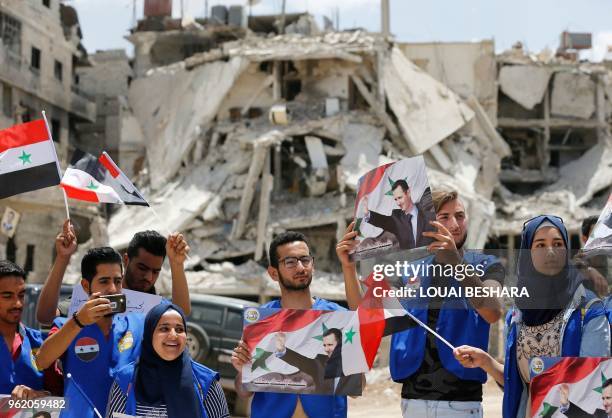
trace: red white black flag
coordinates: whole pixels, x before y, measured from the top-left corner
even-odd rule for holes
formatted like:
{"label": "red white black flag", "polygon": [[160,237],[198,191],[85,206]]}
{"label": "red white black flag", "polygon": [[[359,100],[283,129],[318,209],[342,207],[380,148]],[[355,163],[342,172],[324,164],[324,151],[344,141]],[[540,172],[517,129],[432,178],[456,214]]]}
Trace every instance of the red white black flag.
{"label": "red white black flag", "polygon": [[60,183],[59,167],[54,146],[49,136],[44,120],[36,120],[0,131],[0,199],[27,192],[56,185]]}
{"label": "red white black flag", "polygon": [[69,198],[98,203],[108,203],[149,206],[138,190],[119,169],[105,152],[98,160],[92,155],[76,149],[69,168],[65,171],[61,184]]}

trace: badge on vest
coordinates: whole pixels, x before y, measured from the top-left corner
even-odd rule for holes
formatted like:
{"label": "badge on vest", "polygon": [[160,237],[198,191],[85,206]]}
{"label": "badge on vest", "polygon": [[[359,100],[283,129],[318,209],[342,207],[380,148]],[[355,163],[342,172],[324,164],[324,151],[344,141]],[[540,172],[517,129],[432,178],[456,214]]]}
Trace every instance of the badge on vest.
{"label": "badge on vest", "polygon": [[99,353],[99,345],[95,339],[90,337],[83,337],[78,339],[75,345],[75,353],[78,358],[82,361],[87,362],[93,361],[97,357]]}
{"label": "badge on vest", "polygon": [[128,331],[120,340],[118,344],[118,348],[119,352],[122,352],[129,349],[133,346],[134,340],[133,335],[131,331]]}

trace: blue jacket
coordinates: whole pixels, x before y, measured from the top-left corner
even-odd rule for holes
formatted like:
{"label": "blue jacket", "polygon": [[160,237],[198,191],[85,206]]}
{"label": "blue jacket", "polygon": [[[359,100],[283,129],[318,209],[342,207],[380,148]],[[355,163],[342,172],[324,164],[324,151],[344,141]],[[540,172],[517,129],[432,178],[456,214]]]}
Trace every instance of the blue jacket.
{"label": "blue jacket", "polygon": [[[134,389],[135,385],[135,373],[138,362],[133,362],[116,371],[115,380],[122,392],[127,398],[125,414],[132,415],[136,415],[136,398]],[[210,387],[214,380],[219,380],[219,375],[220,374],[192,360],[191,364],[193,373],[195,390],[198,395],[201,413],[200,418],[207,418],[206,411],[204,405],[204,401]]]}
{"label": "blue jacket", "polygon": [[[94,417],[93,404],[103,417],[106,411],[107,401],[113,380],[114,372],[139,358],[143,331],[143,314],[128,314],[126,315],[116,315],[113,319],[108,339],[103,334],[97,323],[83,328],[75,338],[61,358],[65,378],[64,395],[67,400],[69,407],[62,411],[61,417],[72,417],[85,418]],[[61,327],[68,319],[58,317],[54,322],[54,326]],[[67,378],[67,373],[71,373],[71,378]]]}
{"label": "blue jacket", "polygon": [[19,356],[14,362],[11,355],[12,347],[7,347],[3,340],[0,344],[0,376],[0,394],[10,394],[16,385],[25,385],[36,390],[43,390],[43,372],[38,370],[35,362],[34,355],[38,348],[42,345],[43,339],[40,331],[27,328],[23,324],[19,324],[19,333],[22,339],[22,343]]}
{"label": "blue jacket", "polygon": [[[602,302],[590,291],[586,290],[582,284],[577,289],[571,302],[564,315],[564,322],[561,332],[561,357],[607,357],[610,353],[610,331]],[[528,394],[528,390],[520,375],[516,352],[517,339],[522,323],[521,315],[518,309],[509,310],[506,320],[507,333],[504,372],[503,418],[523,418],[526,413]]]}
{"label": "blue jacket", "polygon": [[[470,304],[466,297],[447,297],[442,304],[435,330],[455,347],[465,344],[481,348],[486,351],[488,347],[489,325]],[[425,355],[427,332],[424,328],[417,326],[393,335],[391,340],[390,353],[390,370],[392,378],[395,382],[400,382],[408,378],[416,372],[421,365]],[[486,373],[478,368],[464,368],[454,357],[452,351],[444,344],[438,344],[437,348],[441,362],[444,368],[461,379],[478,381],[482,383],[486,382]],[[476,252],[467,251],[464,255],[464,261],[472,266],[482,265],[485,273],[490,266],[499,262],[495,257]],[[421,299],[410,303],[411,307],[404,303],[404,307],[423,322],[427,324],[428,310],[428,299]],[[425,275],[420,278],[420,286],[426,290],[430,285],[431,278]],[[457,280],[450,280],[451,287],[458,289],[462,286]],[[424,266],[433,263],[434,255],[426,258]]]}
{"label": "blue jacket", "polygon": [[[298,396],[304,410],[308,417],[317,418],[347,418],[347,396],[319,395],[302,395],[282,393],[262,392],[255,392],[251,406],[251,418],[291,418],[294,412],[297,404]],[[345,308],[333,302],[318,298],[316,298],[312,309],[321,310],[346,310]],[[280,300],[274,300],[261,306],[263,308],[281,308]]]}

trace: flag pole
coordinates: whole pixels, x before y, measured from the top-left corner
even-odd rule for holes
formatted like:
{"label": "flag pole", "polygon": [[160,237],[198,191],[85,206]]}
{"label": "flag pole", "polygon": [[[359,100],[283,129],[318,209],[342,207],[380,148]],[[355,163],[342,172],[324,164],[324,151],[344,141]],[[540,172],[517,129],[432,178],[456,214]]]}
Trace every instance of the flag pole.
{"label": "flag pole", "polygon": [[[46,128],[50,139],[51,139],[57,168],[60,179],[64,178],[59,164],[59,161],[55,147],[53,139],[51,130],[50,130],[45,110],[43,110],[42,113]],[[65,205],[66,215],[67,219],[70,220],[70,215],[69,210],[66,193],[62,187],[62,191]]]}

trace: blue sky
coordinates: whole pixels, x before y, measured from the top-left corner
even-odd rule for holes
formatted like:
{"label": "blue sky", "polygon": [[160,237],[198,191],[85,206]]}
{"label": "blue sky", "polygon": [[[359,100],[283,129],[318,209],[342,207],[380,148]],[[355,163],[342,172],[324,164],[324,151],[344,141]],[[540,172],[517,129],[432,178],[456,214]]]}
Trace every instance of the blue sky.
{"label": "blue sky", "polygon": [[[599,60],[605,52],[606,46],[612,43],[612,1],[607,0],[412,0],[391,0],[391,30],[398,40],[410,42],[448,41],[469,41],[494,38],[498,52],[508,48],[516,41],[521,41],[529,50],[537,52],[546,47],[553,49],[557,47],[560,33],[564,30],[593,32],[595,49],[592,57]],[[123,39],[132,25],[134,0],[67,0],[78,10],[84,37],[84,43],[87,49],[92,52],[98,49],[125,48],[130,51],[128,42]],[[334,6],[339,10],[341,28],[362,27],[374,31],[380,30],[380,0],[287,0],[288,11],[310,11],[321,21],[323,15],[331,16]],[[281,0],[261,0],[251,8],[254,15],[280,12]],[[203,17],[205,0],[183,0],[184,14]],[[245,4],[247,0],[208,0],[209,6],[220,4]],[[144,0],[135,0],[138,19],[142,16]],[[174,0],[174,15],[180,16],[181,0]]]}

